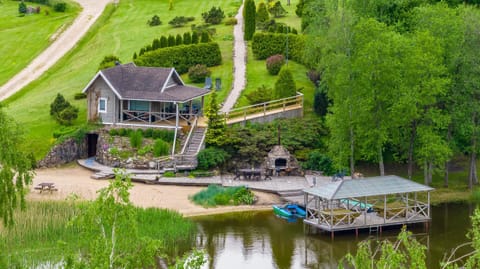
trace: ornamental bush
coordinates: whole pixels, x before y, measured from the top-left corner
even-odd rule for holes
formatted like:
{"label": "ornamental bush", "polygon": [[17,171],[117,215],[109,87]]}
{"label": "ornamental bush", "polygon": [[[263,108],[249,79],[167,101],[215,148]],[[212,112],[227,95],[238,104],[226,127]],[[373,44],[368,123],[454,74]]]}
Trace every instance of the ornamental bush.
{"label": "ornamental bush", "polygon": [[262,87],[257,88],[257,90],[248,94],[246,94],[246,97],[251,105],[262,103],[270,101],[272,97],[273,89],[268,87],[264,85],[260,86]]}
{"label": "ornamental bush", "polygon": [[218,167],[225,163],[230,157],[230,156],[227,152],[222,149],[217,148],[213,147],[209,147],[205,149],[204,149],[199,152],[197,156],[198,162],[198,169],[207,170],[209,169]]}
{"label": "ornamental bush", "polygon": [[210,11],[202,13],[202,18],[204,19],[205,23],[214,24],[220,24],[223,19],[224,17],[225,19],[225,15],[223,11],[220,7],[212,7],[210,10]]}
{"label": "ornamental bush", "polygon": [[156,26],[161,25],[162,22],[161,21],[158,15],[153,15],[155,16],[152,16],[151,20],[148,20],[147,23],[149,26]]}
{"label": "ornamental bush", "polygon": [[190,45],[192,43],[192,39],[191,34],[190,32],[185,32],[183,35],[183,44],[186,45]]}
{"label": "ornamental bush", "polygon": [[27,10],[27,8],[26,4],[22,1],[21,1],[18,6],[18,12],[21,14],[26,14]]}
{"label": "ornamental bush", "polygon": [[255,31],[256,26],[255,19],[256,13],[256,9],[254,0],[247,0],[245,1],[244,16],[244,39],[247,40],[251,40]]}
{"label": "ornamental bush", "polygon": [[262,25],[269,20],[269,14],[267,10],[266,4],[264,2],[260,2],[257,7],[256,16],[256,24],[257,28],[262,28]]}
{"label": "ornamental bush", "polygon": [[[265,59],[273,55],[278,54],[285,54],[286,50],[287,34],[273,33],[258,33],[258,32],[254,34],[252,41],[252,50],[255,58],[260,60]],[[289,58],[296,61],[300,63],[304,63],[303,57],[303,53],[304,49],[305,39],[303,35],[288,34],[288,52]]]}
{"label": "ornamental bush", "polygon": [[187,45],[181,45],[173,47],[164,48],[149,52],[146,53],[134,60],[135,64],[139,66],[145,66],[158,67],[171,66],[175,67],[177,72],[183,74],[188,72],[189,67],[199,64],[203,64],[208,67],[222,64],[222,59],[219,44],[212,42],[209,43],[203,43]]}
{"label": "ornamental bush", "polygon": [[185,26],[188,22],[194,21],[194,17],[177,16],[172,19],[172,20],[168,22],[171,26],[176,28]]}
{"label": "ornamental bush", "polygon": [[67,101],[66,100],[62,94],[58,93],[56,97],[50,106],[50,114],[51,116],[55,116],[61,112],[63,110],[69,106],[70,106],[70,103]]}
{"label": "ornamental bush", "polygon": [[285,59],[283,55],[279,54],[277,54],[269,57],[266,61],[266,67],[268,71],[271,75],[277,75],[282,67],[285,63]]}
{"label": "ornamental bush", "polygon": [[274,91],[275,98],[278,99],[290,97],[296,95],[296,86],[291,72],[288,68],[287,66],[283,66],[280,71],[278,79],[275,84]]}
{"label": "ornamental bush", "polygon": [[196,83],[200,83],[206,80],[205,79],[205,78],[211,75],[211,71],[205,65],[201,64],[197,64],[197,65],[190,67],[188,71],[188,76],[191,82]]}
{"label": "ornamental bush", "polygon": [[276,18],[285,16],[287,12],[282,6],[280,1],[278,1],[268,9],[269,13]]}
{"label": "ornamental bush", "polygon": [[56,3],[55,3],[53,7],[54,11],[59,12],[65,12],[67,7],[67,4],[64,2],[58,2]]}
{"label": "ornamental bush", "polygon": [[78,118],[78,114],[79,110],[78,108],[71,105],[70,105],[64,109],[57,114],[56,118],[57,122],[61,124],[62,125],[72,125],[73,121]]}

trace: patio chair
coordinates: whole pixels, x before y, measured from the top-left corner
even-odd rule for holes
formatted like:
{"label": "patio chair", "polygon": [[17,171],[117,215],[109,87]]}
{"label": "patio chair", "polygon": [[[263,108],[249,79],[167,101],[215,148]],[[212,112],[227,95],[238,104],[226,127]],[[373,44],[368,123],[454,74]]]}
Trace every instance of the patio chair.
{"label": "patio chair", "polygon": [[221,89],[221,80],[220,78],[216,78],[215,81],[215,88],[217,91]]}
{"label": "patio chair", "polygon": [[212,81],[211,77],[206,77],[205,80],[205,84],[204,88],[207,89],[211,89],[212,87]]}

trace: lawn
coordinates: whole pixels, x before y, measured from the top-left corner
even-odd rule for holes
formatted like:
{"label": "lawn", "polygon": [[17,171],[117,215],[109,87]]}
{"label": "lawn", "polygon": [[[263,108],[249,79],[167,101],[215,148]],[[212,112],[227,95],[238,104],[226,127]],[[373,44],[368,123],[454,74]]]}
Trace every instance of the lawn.
{"label": "lawn", "polygon": [[[259,87],[263,85],[273,89],[278,76],[270,75],[267,70],[265,60],[255,60],[251,48],[251,42],[249,42],[247,61],[247,83],[245,89],[237,102],[236,107],[240,107],[250,105],[245,95],[254,91]],[[288,66],[292,73],[297,87],[304,96],[304,107],[305,105],[304,113],[307,115],[313,113],[314,84],[310,82],[306,75],[308,69],[304,66],[289,59]],[[301,20],[295,13],[296,5],[299,0],[292,0],[290,6],[286,6],[286,2],[282,2],[283,7],[287,10],[288,14],[284,17],[274,19],[278,22],[281,22],[293,27],[300,31]]]}
{"label": "lawn", "polygon": [[8,1],[0,1],[0,39],[2,43],[0,50],[0,85],[4,84],[17,73],[25,67],[51,43],[56,35],[57,31],[60,31],[73,22],[80,10],[80,6],[72,2],[68,2],[68,7],[65,13],[55,12],[48,6],[27,2],[27,6],[40,7],[41,12],[38,14],[32,14],[20,17],[18,11],[18,1]]}
{"label": "lawn", "polygon": [[[170,11],[168,1],[126,0],[121,2],[116,8],[112,5],[108,6],[101,17],[78,45],[40,78],[10,98],[5,102],[7,113],[15,118],[25,129],[28,142],[26,146],[33,150],[37,159],[42,158],[48,151],[55,141],[52,137],[52,132],[60,126],[49,116],[49,106],[57,93],[62,93],[68,101],[80,109],[79,118],[75,124],[79,125],[86,122],[86,99],[75,101],[73,96],[84,88],[97,71],[98,66],[104,56],[113,54],[118,56],[123,63],[131,62],[133,54],[152,42],[153,39],[164,35],[182,33],[190,30],[190,26],[179,28],[172,28],[168,23],[174,16],[195,16],[194,24],[202,24],[201,13],[207,11],[213,6],[219,6],[224,10],[226,15],[235,13],[240,5],[241,0],[205,0],[201,1],[193,0],[174,1],[174,9]],[[217,25],[214,39],[220,43],[224,65],[213,68],[212,78],[221,77],[223,88],[219,93],[220,98],[225,97],[231,87],[232,75],[232,38],[233,26]],[[159,15],[162,22],[160,26],[153,27],[147,26],[147,21],[155,14]],[[187,85],[189,81],[187,77],[183,76]]]}

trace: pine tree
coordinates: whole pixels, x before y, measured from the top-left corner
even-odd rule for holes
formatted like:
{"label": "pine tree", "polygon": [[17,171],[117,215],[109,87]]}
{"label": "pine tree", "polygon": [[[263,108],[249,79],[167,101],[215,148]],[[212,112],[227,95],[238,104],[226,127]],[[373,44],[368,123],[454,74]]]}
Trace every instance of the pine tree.
{"label": "pine tree", "polygon": [[221,113],[219,113],[220,109],[220,105],[218,103],[216,99],[216,91],[214,90],[210,96],[210,102],[208,106],[205,114],[208,119],[208,127],[207,132],[205,138],[206,145],[209,146],[221,147],[225,143],[226,139],[225,133],[226,131],[226,123],[224,115]]}
{"label": "pine tree", "polygon": [[285,64],[281,69],[279,73],[279,77],[275,84],[274,89],[274,95],[276,99],[278,99],[290,97],[295,95],[296,93],[296,86],[291,72]]}
{"label": "pine tree", "polygon": [[244,15],[244,39],[247,40],[251,40],[255,32],[256,22],[255,24],[256,9],[254,0],[246,0],[245,4]]}
{"label": "pine tree", "polygon": [[188,45],[192,43],[192,39],[191,34],[190,32],[185,32],[183,35],[183,44]]}

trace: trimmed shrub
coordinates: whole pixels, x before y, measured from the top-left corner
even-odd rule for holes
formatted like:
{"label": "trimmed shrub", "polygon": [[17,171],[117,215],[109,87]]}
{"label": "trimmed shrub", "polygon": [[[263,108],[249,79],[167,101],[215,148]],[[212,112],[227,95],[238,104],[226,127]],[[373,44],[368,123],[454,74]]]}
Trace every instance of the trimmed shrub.
{"label": "trimmed shrub", "polygon": [[278,1],[268,9],[269,13],[276,18],[282,17],[286,15],[288,13],[282,6],[280,1]]}
{"label": "trimmed shrub", "polygon": [[171,47],[176,46],[176,41],[174,36],[173,35],[169,35],[168,38],[168,47]]}
{"label": "trimmed shrub", "polygon": [[207,43],[211,40],[210,35],[207,31],[203,31],[201,34],[201,38],[200,42],[203,43]]}
{"label": "trimmed shrub", "polygon": [[67,4],[64,2],[58,2],[53,5],[53,7],[54,11],[59,12],[65,12],[67,7]]}
{"label": "trimmed shrub", "polygon": [[81,92],[79,93],[75,93],[74,95],[74,99],[77,100],[84,99],[86,98],[86,94]]}
{"label": "trimmed shrub", "polygon": [[183,40],[181,35],[179,34],[177,34],[176,37],[176,45],[181,45],[183,44]]}
{"label": "trimmed shrub", "polygon": [[265,3],[264,2],[260,2],[257,7],[256,16],[256,24],[257,28],[261,28],[262,30],[262,25],[270,19],[269,14]]}
{"label": "trimmed shrub", "polygon": [[21,14],[26,14],[27,10],[27,8],[26,4],[22,1],[21,1],[18,6],[18,12]]}
{"label": "trimmed shrub", "polygon": [[225,17],[225,15],[223,11],[220,7],[212,7],[210,10],[210,11],[202,13],[202,18],[204,19],[205,23],[214,24],[220,24],[221,22]]}
{"label": "trimmed shrub", "polygon": [[64,109],[58,114],[56,118],[58,123],[59,123],[62,125],[72,125],[73,121],[77,119],[79,110],[78,108],[71,105],[70,105]]}
{"label": "trimmed shrub", "polygon": [[170,144],[161,139],[156,139],[153,146],[153,155],[156,157],[164,156],[169,154],[170,148]]}
{"label": "trimmed shrub", "polygon": [[172,20],[168,22],[171,26],[176,28],[185,26],[188,22],[194,21],[194,17],[177,16],[172,19]]}
{"label": "trimmed shrub", "polygon": [[[255,33],[252,40],[252,51],[256,59],[262,60],[276,54],[285,54],[287,34],[271,33]],[[303,55],[305,39],[303,35],[288,34],[288,52],[289,58],[303,64]]]}
{"label": "trimmed shrub", "polygon": [[283,66],[280,71],[279,73],[279,77],[275,84],[274,89],[274,94],[276,99],[285,98],[290,97],[296,95],[296,86],[291,72],[288,68],[287,66]]}
{"label": "trimmed shrub", "polygon": [[185,32],[183,35],[183,44],[186,45],[190,45],[192,43],[192,39],[191,34],[190,32]]}
{"label": "trimmed shrub", "polygon": [[161,36],[160,39],[160,48],[163,48],[168,47],[168,40],[166,36]]}
{"label": "trimmed shrub", "polygon": [[255,32],[256,26],[255,18],[256,14],[256,9],[254,0],[247,0],[245,1],[244,14],[244,39],[247,40],[251,40]]}
{"label": "trimmed shrub", "polygon": [[207,66],[201,64],[197,64],[197,65],[190,67],[188,71],[188,76],[191,82],[196,83],[200,83],[206,80],[205,79],[205,78],[211,75],[211,71],[207,68]]}
{"label": "trimmed shrub", "polygon": [[262,103],[266,102],[271,100],[272,98],[273,89],[268,87],[264,85],[260,86],[262,87],[257,88],[257,90],[246,95],[246,97],[251,105]]}
{"label": "trimmed shrub", "polygon": [[228,153],[222,149],[211,147],[210,147],[200,151],[197,156],[198,164],[198,169],[206,170],[217,167],[225,163],[230,157]]}
{"label": "trimmed shrub", "polygon": [[238,23],[236,18],[229,18],[225,20],[224,24],[227,25],[236,25]]}
{"label": "trimmed shrub", "polygon": [[97,71],[105,69],[111,67],[115,66],[116,63],[121,61],[120,60],[119,57],[118,57],[114,55],[108,55],[104,57],[101,63],[100,63],[98,68]]}
{"label": "trimmed shrub", "polygon": [[172,47],[159,49],[154,51],[148,52],[143,55],[138,57],[134,62],[139,66],[150,66],[155,67],[173,66],[181,74],[188,72],[189,67],[199,64],[203,64],[209,67],[219,65],[222,63],[220,48],[218,44],[212,42],[210,43],[204,43],[188,45],[183,45]]}
{"label": "trimmed shrub", "polygon": [[130,133],[130,143],[132,148],[140,148],[142,145],[143,139],[143,135],[141,131],[139,130],[135,131]]}
{"label": "trimmed shrub", "polygon": [[199,43],[199,38],[198,33],[194,31],[193,33],[192,31],[192,40],[191,44],[195,44]]}
{"label": "trimmed shrub", "polygon": [[156,26],[161,25],[162,22],[161,21],[158,15],[153,15],[155,16],[152,16],[151,20],[148,20],[147,23],[149,26]]}
{"label": "trimmed shrub", "polygon": [[266,59],[266,67],[270,75],[277,75],[280,71],[280,70],[285,63],[285,59],[283,55],[277,54],[278,55],[273,55]]}

